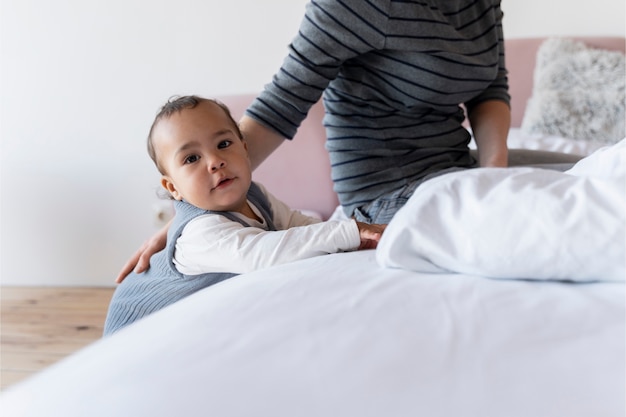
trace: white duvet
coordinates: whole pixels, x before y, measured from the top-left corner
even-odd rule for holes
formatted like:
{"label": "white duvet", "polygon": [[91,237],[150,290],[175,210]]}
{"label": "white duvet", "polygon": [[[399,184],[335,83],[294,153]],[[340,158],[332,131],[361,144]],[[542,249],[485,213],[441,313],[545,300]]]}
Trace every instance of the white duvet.
{"label": "white duvet", "polygon": [[582,160],[566,173],[527,167],[501,169],[483,168],[449,174],[430,180],[421,186],[415,194],[389,224],[378,247],[377,258],[381,265],[423,272],[451,271],[497,278],[511,278],[586,281],[623,281],[626,276],[626,139],[613,146],[603,148]]}

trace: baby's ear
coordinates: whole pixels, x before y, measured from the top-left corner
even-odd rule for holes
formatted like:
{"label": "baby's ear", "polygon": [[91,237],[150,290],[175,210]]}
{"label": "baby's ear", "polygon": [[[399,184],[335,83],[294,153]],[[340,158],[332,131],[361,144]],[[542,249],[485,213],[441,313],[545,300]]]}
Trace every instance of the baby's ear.
{"label": "baby's ear", "polygon": [[163,188],[168,191],[173,198],[179,201],[183,199],[182,195],[179,193],[175,185],[168,176],[162,176],[161,180],[161,184]]}

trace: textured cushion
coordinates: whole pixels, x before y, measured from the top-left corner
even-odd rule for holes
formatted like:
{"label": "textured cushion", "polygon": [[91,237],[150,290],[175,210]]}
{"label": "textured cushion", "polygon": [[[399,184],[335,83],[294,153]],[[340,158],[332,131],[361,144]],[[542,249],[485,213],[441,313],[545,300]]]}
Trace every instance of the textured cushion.
{"label": "textured cushion", "polygon": [[623,53],[587,47],[582,42],[561,38],[550,38],[543,43],[538,51],[533,91],[527,106],[521,128],[526,133],[537,133],[550,134],[582,140],[594,140],[609,143],[615,143],[626,136],[624,124],[625,107],[625,62]]}

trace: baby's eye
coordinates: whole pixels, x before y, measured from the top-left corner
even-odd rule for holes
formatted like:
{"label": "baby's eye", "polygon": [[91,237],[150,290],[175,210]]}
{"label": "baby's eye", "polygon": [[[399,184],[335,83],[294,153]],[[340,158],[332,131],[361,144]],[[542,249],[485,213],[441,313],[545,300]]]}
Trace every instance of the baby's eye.
{"label": "baby's eye", "polygon": [[221,149],[229,147],[233,142],[230,140],[221,140],[218,145],[218,149]]}
{"label": "baby's eye", "polygon": [[197,155],[191,155],[187,157],[186,157],[184,161],[185,164],[190,164],[198,161],[199,160],[199,156]]}

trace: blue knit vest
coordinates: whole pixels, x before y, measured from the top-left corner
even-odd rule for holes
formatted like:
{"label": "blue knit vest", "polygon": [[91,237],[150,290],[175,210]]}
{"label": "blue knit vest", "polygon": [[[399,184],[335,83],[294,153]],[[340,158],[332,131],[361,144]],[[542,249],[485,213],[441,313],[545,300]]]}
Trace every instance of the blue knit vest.
{"label": "blue knit vest", "polygon": [[[116,289],[110,303],[104,327],[104,335],[110,335],[121,328],[169,305],[199,290],[237,275],[236,273],[205,273],[197,275],[188,275],[178,272],[173,261],[176,242],[187,223],[198,216],[208,214],[219,214],[246,227],[251,226],[243,220],[229,212],[222,212],[203,210],[183,201],[175,201],[176,214],[168,232],[167,244],[164,249],[151,257],[149,270],[140,274],[131,273]],[[276,230],[271,213],[271,207],[267,198],[256,184],[252,183],[246,197],[259,209],[270,230]]]}

